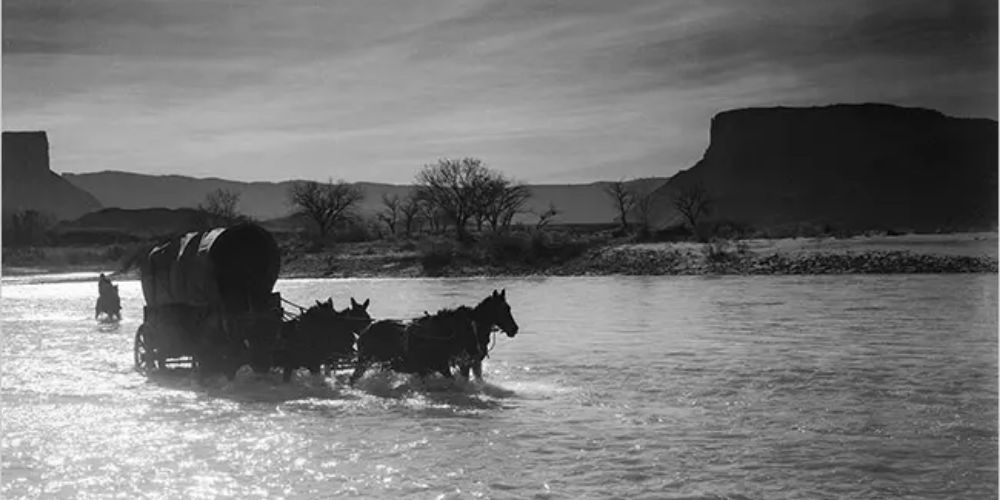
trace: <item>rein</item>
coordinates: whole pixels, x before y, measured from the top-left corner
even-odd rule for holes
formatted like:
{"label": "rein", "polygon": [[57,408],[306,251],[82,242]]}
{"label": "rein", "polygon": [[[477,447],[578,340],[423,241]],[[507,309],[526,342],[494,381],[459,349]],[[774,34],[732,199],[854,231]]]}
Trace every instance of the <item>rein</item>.
{"label": "rein", "polygon": [[287,304],[297,308],[300,310],[300,313],[306,311],[306,308],[282,297],[281,296],[281,301]]}
{"label": "rein", "polygon": [[491,342],[488,346],[487,351],[485,354],[485,357],[488,358],[490,354],[497,344],[497,339],[496,330],[491,330]]}
{"label": "rein", "polygon": [[[299,314],[286,311],[283,312],[283,319],[287,321],[292,321],[300,319],[309,309],[302,306],[282,297],[281,296],[281,301],[289,305],[299,309]],[[372,318],[359,316],[345,316],[337,314],[335,319],[361,321],[367,321],[370,323],[376,321]]]}

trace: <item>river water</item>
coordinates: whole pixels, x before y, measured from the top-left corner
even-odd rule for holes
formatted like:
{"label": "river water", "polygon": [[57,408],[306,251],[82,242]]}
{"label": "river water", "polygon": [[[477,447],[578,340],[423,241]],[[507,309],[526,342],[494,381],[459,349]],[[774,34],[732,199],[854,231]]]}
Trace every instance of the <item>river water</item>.
{"label": "river water", "polygon": [[125,318],[120,325],[99,324],[91,318],[97,283],[4,278],[2,290],[2,498],[769,498],[997,498],[997,275],[706,277],[401,280],[281,280],[275,288],[298,304],[330,296],[340,308],[352,297],[372,299],[372,316],[407,318],[450,305],[475,302],[503,286],[522,331],[513,339],[501,337],[485,367],[486,383],[462,383],[371,373],[352,389],[342,373],[326,379],[300,372],[291,383],[242,371],[235,381],[211,380],[202,387],[184,370],[148,379],[132,370],[132,338],[141,318],[142,297],[138,282],[121,282]]}

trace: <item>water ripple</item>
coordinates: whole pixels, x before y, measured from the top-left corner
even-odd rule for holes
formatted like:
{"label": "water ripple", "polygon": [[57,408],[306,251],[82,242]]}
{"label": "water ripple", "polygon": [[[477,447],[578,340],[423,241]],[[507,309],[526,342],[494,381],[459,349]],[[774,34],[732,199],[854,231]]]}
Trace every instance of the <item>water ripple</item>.
{"label": "water ripple", "polygon": [[90,282],[3,281],[2,494],[3,498],[325,498],[335,496],[366,498],[989,498],[997,495],[997,276],[930,276],[532,279],[503,282],[492,280],[301,280],[278,283],[283,295],[299,303],[314,297],[371,297],[373,315],[406,318],[427,309],[472,302],[491,289],[505,287],[525,336],[501,339],[486,367],[487,382],[457,382],[373,372],[351,388],[345,371],[326,379],[300,372],[286,385],[278,373],[260,376],[244,369],[232,383],[220,378],[201,384],[185,369],[145,378],[131,370],[131,347],[143,303],[137,282],[120,283],[126,319],[120,324],[100,324],[90,319],[94,288]]}

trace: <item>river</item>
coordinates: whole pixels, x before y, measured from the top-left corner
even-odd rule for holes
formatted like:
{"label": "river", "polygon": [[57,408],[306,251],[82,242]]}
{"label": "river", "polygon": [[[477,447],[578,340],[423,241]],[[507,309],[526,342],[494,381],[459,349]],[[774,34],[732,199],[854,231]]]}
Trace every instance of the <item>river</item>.
{"label": "river", "polygon": [[330,297],[342,308],[352,296],[373,301],[368,311],[376,318],[408,318],[446,306],[475,303],[496,288],[504,288],[521,331],[514,339],[500,335],[485,368],[485,384],[370,373],[353,389],[345,383],[346,372],[325,379],[302,372],[286,385],[278,374],[260,377],[244,369],[232,383],[220,377],[201,385],[184,370],[148,378],[133,371],[132,346],[143,303],[138,282],[120,282],[125,317],[119,325],[99,324],[91,318],[97,283],[24,277],[2,281],[2,498],[753,498],[997,498],[997,274],[975,275],[522,278],[514,279],[282,280],[275,289],[297,304]]}

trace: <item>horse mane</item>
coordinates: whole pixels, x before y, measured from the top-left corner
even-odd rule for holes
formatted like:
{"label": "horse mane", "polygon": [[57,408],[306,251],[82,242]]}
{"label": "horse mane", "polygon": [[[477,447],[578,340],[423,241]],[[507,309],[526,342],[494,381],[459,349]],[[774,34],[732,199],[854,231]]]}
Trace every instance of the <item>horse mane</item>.
{"label": "horse mane", "polygon": [[426,322],[455,319],[476,321],[478,316],[487,305],[493,296],[488,296],[480,301],[476,306],[472,307],[464,305],[448,308],[439,309],[436,313],[430,314],[425,311],[424,316],[411,320],[414,324]]}
{"label": "horse mane", "polygon": [[444,320],[451,319],[471,314],[473,309],[465,305],[451,308],[445,308],[439,309],[435,314],[426,314],[423,316],[415,319],[415,321],[423,321]]}

